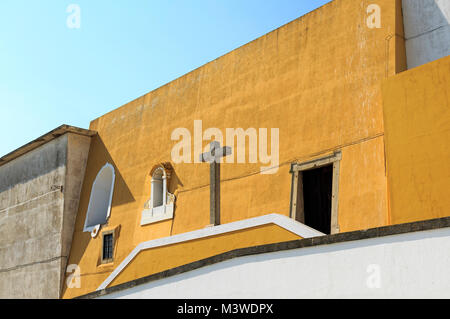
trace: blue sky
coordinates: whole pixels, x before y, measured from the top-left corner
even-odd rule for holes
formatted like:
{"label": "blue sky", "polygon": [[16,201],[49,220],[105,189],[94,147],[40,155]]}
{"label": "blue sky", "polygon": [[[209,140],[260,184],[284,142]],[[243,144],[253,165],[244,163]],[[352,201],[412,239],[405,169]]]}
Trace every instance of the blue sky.
{"label": "blue sky", "polygon": [[[210,61],[279,27],[330,1],[325,0],[104,0],[0,0],[0,157],[63,124],[88,128],[90,121],[173,80]],[[80,9],[80,29],[71,29],[67,27],[68,6],[76,3]]]}

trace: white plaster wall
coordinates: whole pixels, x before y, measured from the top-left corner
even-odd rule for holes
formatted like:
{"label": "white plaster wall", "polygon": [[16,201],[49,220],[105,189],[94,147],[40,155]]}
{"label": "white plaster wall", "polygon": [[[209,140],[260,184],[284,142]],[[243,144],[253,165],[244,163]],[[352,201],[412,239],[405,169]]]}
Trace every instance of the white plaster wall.
{"label": "white plaster wall", "polygon": [[238,258],[151,283],[146,284],[106,296],[102,298],[158,298],[197,299],[222,298],[226,299],[241,298],[282,299],[297,298],[450,298],[450,228],[443,229],[334,244]]}
{"label": "white plaster wall", "polygon": [[441,58],[450,55],[450,0],[403,0],[403,12],[405,32],[408,69],[416,67]]}

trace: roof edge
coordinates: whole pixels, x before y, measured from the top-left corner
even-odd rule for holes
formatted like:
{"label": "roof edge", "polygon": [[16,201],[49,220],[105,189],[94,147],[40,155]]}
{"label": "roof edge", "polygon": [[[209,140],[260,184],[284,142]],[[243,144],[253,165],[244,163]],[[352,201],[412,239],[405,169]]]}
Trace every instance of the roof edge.
{"label": "roof edge", "polygon": [[0,158],[0,167],[27,153],[67,133],[71,133],[91,137],[97,135],[97,131],[89,130],[64,124],[43,135],[32,141],[9,153]]}

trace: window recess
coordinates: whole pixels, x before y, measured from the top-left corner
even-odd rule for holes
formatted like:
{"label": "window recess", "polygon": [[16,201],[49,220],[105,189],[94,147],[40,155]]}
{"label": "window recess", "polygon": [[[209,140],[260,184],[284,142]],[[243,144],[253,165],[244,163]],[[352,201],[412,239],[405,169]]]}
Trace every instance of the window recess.
{"label": "window recess", "polygon": [[102,264],[105,264],[112,263],[114,259],[114,244],[115,238],[114,231],[110,231],[102,233],[102,254],[101,258]]}
{"label": "window recess", "polygon": [[330,156],[303,163],[293,163],[291,167],[292,180],[291,195],[291,206],[290,217],[297,221],[317,230],[325,234],[332,234],[339,233],[338,214],[338,201],[339,183],[340,163],[343,154],[339,151]]}

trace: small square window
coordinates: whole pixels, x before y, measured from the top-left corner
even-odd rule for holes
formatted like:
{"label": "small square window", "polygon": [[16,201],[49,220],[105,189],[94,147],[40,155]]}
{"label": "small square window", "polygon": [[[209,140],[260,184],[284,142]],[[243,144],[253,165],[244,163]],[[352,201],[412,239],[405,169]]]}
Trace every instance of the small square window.
{"label": "small square window", "polygon": [[110,233],[104,233],[103,236],[102,258],[102,262],[105,263],[109,263],[113,261],[114,238],[114,235],[111,231]]}

